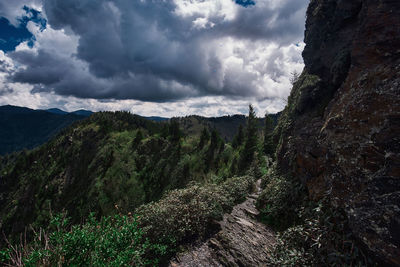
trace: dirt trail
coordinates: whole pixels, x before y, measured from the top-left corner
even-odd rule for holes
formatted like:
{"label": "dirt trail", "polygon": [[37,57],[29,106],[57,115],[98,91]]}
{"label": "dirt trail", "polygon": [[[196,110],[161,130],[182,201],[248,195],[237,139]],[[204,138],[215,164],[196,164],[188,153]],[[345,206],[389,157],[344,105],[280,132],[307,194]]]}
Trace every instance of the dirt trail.
{"label": "dirt trail", "polygon": [[191,248],[187,251],[178,255],[171,261],[169,266],[173,267],[184,266],[205,266],[266,266],[267,262],[268,252],[275,243],[275,239],[273,231],[261,223],[256,220],[258,213],[255,204],[257,198],[261,192],[260,184],[262,180],[258,180],[256,184],[256,189],[254,193],[248,196],[245,202],[235,206],[230,214],[225,214],[222,221],[219,222],[221,229],[217,234],[207,240],[202,244]]}

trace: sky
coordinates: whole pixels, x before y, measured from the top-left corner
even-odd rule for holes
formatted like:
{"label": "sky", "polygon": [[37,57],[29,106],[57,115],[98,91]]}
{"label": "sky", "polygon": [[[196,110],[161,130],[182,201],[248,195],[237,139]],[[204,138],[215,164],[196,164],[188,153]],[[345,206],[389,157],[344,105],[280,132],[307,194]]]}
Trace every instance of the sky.
{"label": "sky", "polygon": [[184,116],[194,114],[205,116],[218,116],[247,113],[249,104],[253,105],[259,116],[269,113],[275,113],[283,109],[291,89],[290,78],[293,72],[300,73],[304,67],[302,57],[306,8],[310,0],[67,0],[1,0],[0,5],[0,105],[9,104],[37,109],[58,108],[68,111],[86,109],[94,111],[107,110],[124,110],[145,116]]}

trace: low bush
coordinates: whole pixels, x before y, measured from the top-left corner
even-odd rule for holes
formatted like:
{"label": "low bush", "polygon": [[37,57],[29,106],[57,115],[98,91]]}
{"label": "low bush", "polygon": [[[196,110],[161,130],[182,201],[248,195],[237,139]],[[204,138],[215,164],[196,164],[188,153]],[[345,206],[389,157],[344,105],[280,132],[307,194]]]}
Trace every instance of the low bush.
{"label": "low bush", "polygon": [[98,222],[92,213],[85,224],[70,227],[67,219],[61,216],[54,216],[47,231],[40,230],[36,235],[35,240],[28,245],[22,245],[19,247],[13,247],[11,251],[9,249],[8,258],[12,266],[140,266],[155,265],[159,262],[157,258],[150,258],[149,255],[162,255],[165,251],[165,247],[160,245],[152,244],[144,237],[135,217],[119,215],[104,217]]}
{"label": "low bush", "polygon": [[277,230],[282,230],[299,222],[298,212],[301,207],[307,198],[305,189],[301,183],[290,177],[283,177],[273,171],[267,175],[263,176],[263,183],[264,189],[258,199],[256,204],[258,209],[260,210],[261,220],[265,223],[271,226]]}
{"label": "low bush", "polygon": [[171,191],[163,198],[159,201],[150,203],[139,207],[137,211],[139,224],[144,230],[149,239],[154,242],[158,241],[172,249],[184,243],[192,241],[195,239],[205,237],[209,235],[215,225],[215,221],[222,219],[223,214],[229,212],[236,203],[243,201],[248,193],[252,188],[254,180],[251,176],[244,176],[242,177],[235,177],[228,179],[220,185],[211,184],[203,186],[195,185],[189,187],[185,189]]}

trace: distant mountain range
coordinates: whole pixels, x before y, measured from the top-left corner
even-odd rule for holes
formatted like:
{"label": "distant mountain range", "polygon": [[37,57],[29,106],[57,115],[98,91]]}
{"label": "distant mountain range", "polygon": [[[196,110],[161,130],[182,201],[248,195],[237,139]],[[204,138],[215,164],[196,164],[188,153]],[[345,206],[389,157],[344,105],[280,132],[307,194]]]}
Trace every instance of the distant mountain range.
{"label": "distant mountain range", "polygon": [[74,122],[85,118],[91,115],[92,111],[80,110],[69,113],[59,109],[39,110],[34,110],[29,108],[7,105],[5,106],[0,106],[0,155],[2,155],[24,149],[31,149],[46,142],[47,141],[61,130]]}
{"label": "distant mountain range", "polygon": [[64,115],[69,114],[73,114],[81,116],[85,116],[85,117],[89,116],[94,113],[91,111],[80,109],[82,110],[78,110],[71,112],[67,112],[57,108],[50,108],[52,109],[43,110],[54,114]]}

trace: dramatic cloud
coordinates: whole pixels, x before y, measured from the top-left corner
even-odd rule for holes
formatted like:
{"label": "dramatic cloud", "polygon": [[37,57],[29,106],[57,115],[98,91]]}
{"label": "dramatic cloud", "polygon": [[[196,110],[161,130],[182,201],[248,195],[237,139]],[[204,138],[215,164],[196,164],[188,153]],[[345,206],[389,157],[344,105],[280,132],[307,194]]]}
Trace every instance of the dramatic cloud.
{"label": "dramatic cloud", "polygon": [[20,25],[20,19],[26,16],[26,10],[23,8],[24,6],[29,7],[35,9],[33,10],[41,11],[42,7],[42,0],[6,0],[4,1],[0,1],[0,17],[4,17],[5,18],[13,25],[17,27]]}
{"label": "dramatic cloud", "polygon": [[[12,63],[12,70],[4,71],[0,78],[3,85],[1,103],[15,96],[17,87],[31,94],[79,102],[94,101],[98,107],[111,107],[111,103],[122,108],[126,103],[142,103],[152,107],[151,102],[173,107],[176,114],[185,112],[176,109],[184,108],[200,114],[207,114],[206,107],[213,108],[210,99],[219,99],[215,102],[221,109],[211,109],[218,115],[223,112],[232,113],[234,109],[229,109],[228,104],[239,104],[238,112],[252,102],[261,109],[280,110],[290,90],[290,73],[294,71],[300,72],[303,66],[301,55],[305,15],[308,0],[260,0],[256,1],[232,0],[136,0],[68,0],[19,1],[15,0],[0,4],[0,15],[6,18],[15,26],[24,15],[23,5],[40,11],[47,22],[44,29],[42,21],[33,20],[26,23],[26,27],[35,38],[34,44],[29,46],[27,41],[21,43],[14,51],[8,52],[2,56]],[[196,104],[196,108],[189,108],[190,104]],[[65,102],[56,101],[60,105]]]}

